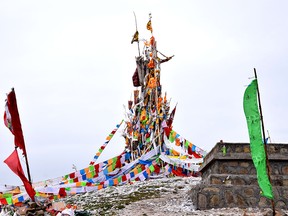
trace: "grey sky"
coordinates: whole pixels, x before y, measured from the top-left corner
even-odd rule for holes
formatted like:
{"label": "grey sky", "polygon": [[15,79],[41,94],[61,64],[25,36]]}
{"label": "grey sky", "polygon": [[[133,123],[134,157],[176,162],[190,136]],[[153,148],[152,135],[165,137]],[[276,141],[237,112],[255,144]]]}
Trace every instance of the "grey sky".
{"label": "grey sky", "polygon": [[[175,55],[172,60],[162,65],[161,82],[171,101],[172,108],[178,103],[173,128],[181,135],[196,145],[208,151],[221,139],[228,142],[249,142],[242,102],[245,86],[250,83],[249,77],[253,77],[253,68],[257,68],[265,126],[274,142],[287,143],[288,103],[286,97],[288,90],[287,80],[288,60],[288,32],[287,13],[288,3],[284,1],[231,1],[227,0],[209,1],[146,1],[141,4],[137,1],[11,1],[0,0],[0,103],[0,116],[4,113],[4,100],[11,87],[15,88],[32,177],[35,182],[60,176],[72,172],[72,164],[76,165],[78,169],[86,167],[111,131],[124,117],[123,106],[131,96],[133,88],[131,78],[135,69],[135,57],[138,53],[136,44],[130,43],[135,30],[133,10],[137,16],[140,38],[149,38],[151,34],[145,29],[148,18],[148,13],[152,13],[152,24],[159,51],[168,56]],[[13,136],[1,121],[0,126],[0,184],[21,184],[20,180],[3,162],[14,150]],[[120,152],[125,144],[118,133],[104,152],[103,160]]]}

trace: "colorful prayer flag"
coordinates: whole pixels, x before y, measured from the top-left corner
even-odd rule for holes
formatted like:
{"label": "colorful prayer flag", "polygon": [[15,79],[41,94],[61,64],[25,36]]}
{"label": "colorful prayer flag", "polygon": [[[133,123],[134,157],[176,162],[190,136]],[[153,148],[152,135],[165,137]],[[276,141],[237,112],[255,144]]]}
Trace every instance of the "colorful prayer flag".
{"label": "colorful prayer flag", "polygon": [[257,97],[257,79],[254,79],[251,83],[246,89],[244,95],[243,104],[249,133],[250,141],[250,146],[252,159],[257,172],[257,177],[259,186],[262,191],[262,195],[270,199],[273,199],[273,193],[272,188],[267,172],[266,156],[261,130],[260,114],[259,113]]}

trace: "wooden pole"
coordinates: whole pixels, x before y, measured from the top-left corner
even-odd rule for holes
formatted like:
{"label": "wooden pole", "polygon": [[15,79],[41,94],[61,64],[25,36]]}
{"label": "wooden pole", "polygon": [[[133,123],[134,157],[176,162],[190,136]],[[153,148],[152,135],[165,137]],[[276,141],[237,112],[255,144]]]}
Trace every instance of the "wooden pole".
{"label": "wooden pole", "polygon": [[[136,32],[138,32],[137,23],[136,15],[134,11],[133,10],[135,20]],[[137,41],[138,47],[138,54],[140,57],[140,52],[139,41],[139,37]]]}
{"label": "wooden pole", "polygon": [[[262,110],[260,98],[260,93],[258,83],[256,70],[254,67],[254,72],[255,78],[257,81],[257,86],[258,102],[260,114],[260,117],[262,128],[263,139],[265,152],[266,156],[266,164],[267,172],[270,183],[271,183],[270,171],[270,167],[268,158],[267,147],[265,135],[264,124],[262,112]],[[275,215],[275,208],[274,201],[272,198],[271,203],[273,211],[273,216]]]}
{"label": "wooden pole", "polygon": [[28,162],[27,151],[25,157],[24,155],[25,159],[27,170],[28,179],[31,185],[32,185],[32,182],[30,174],[30,170]]}
{"label": "wooden pole", "polygon": [[[29,166],[27,153],[26,149],[25,140],[24,142],[24,137],[23,135],[24,150],[23,152],[25,153],[24,155],[26,164],[28,179],[31,185],[32,185],[31,175],[30,174],[30,170]],[[15,101],[17,105],[16,99],[16,96],[14,88],[12,88],[13,93],[14,91],[15,97]],[[19,113],[18,113],[19,117],[19,121],[20,121],[20,117]],[[16,149],[18,146],[15,146]],[[20,111],[16,111],[18,112],[19,112]],[[23,134],[23,131],[22,132]]]}

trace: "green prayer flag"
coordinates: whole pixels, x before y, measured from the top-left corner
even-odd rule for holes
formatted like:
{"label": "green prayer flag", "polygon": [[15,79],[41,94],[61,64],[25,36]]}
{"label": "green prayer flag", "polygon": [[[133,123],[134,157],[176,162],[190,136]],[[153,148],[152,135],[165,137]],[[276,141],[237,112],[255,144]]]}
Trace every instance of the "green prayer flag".
{"label": "green prayer flag", "polygon": [[91,172],[92,178],[95,177],[96,174],[95,171],[93,171]]}
{"label": "green prayer flag", "polygon": [[89,171],[91,171],[91,172],[95,170],[94,166],[92,165],[89,166]]}
{"label": "green prayer flag", "polygon": [[189,141],[187,140],[185,140],[185,148],[188,149],[189,145]]}
{"label": "green prayer flag", "polygon": [[150,165],[149,168],[151,172],[154,172],[155,170],[154,166],[152,165]]}
{"label": "green prayer flag", "polygon": [[176,133],[172,130],[171,129],[169,136],[169,140],[172,144],[175,140],[176,138]]}
{"label": "green prayer flag", "polygon": [[138,173],[141,173],[142,172],[142,168],[140,167],[137,169]]}
{"label": "green prayer flag", "polygon": [[13,203],[12,198],[10,197],[8,198],[6,198],[6,202],[10,205],[14,204]]}
{"label": "green prayer flag", "polygon": [[6,193],[2,195],[4,199],[5,198],[11,198],[13,195],[9,193]]}
{"label": "green prayer flag", "polygon": [[250,141],[250,146],[252,159],[257,172],[257,177],[259,186],[262,191],[262,195],[270,199],[273,199],[273,193],[271,184],[268,177],[267,171],[266,160],[266,156],[261,130],[260,114],[258,109],[257,92],[257,81],[255,78],[251,83],[246,89],[244,94],[243,105],[247,123]]}

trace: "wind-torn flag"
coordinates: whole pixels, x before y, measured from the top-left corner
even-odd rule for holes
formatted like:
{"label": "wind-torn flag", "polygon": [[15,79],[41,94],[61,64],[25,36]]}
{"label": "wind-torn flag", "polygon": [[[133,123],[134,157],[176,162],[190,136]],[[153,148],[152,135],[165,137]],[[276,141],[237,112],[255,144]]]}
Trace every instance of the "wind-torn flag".
{"label": "wind-torn flag", "polygon": [[172,126],[172,125],[174,118],[176,110],[177,104],[176,105],[172,111],[168,120],[167,121],[167,126],[171,128]]}
{"label": "wind-torn flag", "polygon": [[261,130],[260,113],[259,113],[257,97],[257,81],[255,78],[251,83],[246,89],[244,95],[243,103],[244,111],[246,118],[249,134],[250,142],[250,146],[252,159],[257,172],[257,177],[259,186],[262,191],[262,195],[270,199],[273,199],[273,193],[271,184],[268,175],[267,171],[266,156]]}
{"label": "wind-torn flag", "polygon": [[4,161],[13,172],[18,176],[19,176],[23,183],[26,191],[27,193],[34,202],[35,193],[36,194],[31,184],[25,176],[25,175],[22,168],[19,158],[17,150],[15,149],[11,155]]}
{"label": "wind-torn flag", "polygon": [[23,152],[24,155],[26,155],[26,151],[24,139],[22,129],[19,115],[18,110],[15,92],[13,88],[12,90],[7,96],[5,108],[4,117],[4,123],[9,129],[12,133],[14,136],[14,140],[15,146],[19,147]]}
{"label": "wind-torn flag", "polygon": [[151,31],[152,34],[153,28],[152,30],[152,25],[151,20],[149,20],[146,26],[147,30]]}
{"label": "wind-torn flag", "polygon": [[131,44],[133,44],[133,42],[138,42],[139,40],[139,33],[137,30],[134,34],[133,38],[132,39]]}

